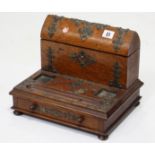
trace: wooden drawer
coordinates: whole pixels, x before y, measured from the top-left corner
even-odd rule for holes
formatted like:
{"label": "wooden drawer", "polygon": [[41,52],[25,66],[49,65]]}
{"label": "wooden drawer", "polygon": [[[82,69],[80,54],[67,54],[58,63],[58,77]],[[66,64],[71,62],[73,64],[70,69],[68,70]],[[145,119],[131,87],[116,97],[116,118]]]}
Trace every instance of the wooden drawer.
{"label": "wooden drawer", "polygon": [[[45,118],[50,118],[47,120],[49,120],[67,125],[73,124],[75,128],[77,125],[78,129],[79,127],[83,127],[94,131],[94,129],[97,133],[103,130],[103,120],[100,119],[93,116],[76,111],[74,111],[74,109],[65,108],[63,107],[55,106],[55,104],[60,105],[56,102],[58,101],[51,101],[51,104],[49,104],[34,102],[30,100],[23,99],[15,97],[14,100],[14,109],[16,109],[24,113],[26,113],[32,115],[40,115],[40,117]],[[54,104],[53,106],[52,104],[53,102]]]}

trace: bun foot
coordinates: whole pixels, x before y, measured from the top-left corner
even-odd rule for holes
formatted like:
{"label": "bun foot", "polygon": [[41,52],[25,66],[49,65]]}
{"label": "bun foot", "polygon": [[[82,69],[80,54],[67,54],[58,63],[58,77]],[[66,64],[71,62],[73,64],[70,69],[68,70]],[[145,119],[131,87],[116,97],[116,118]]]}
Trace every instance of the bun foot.
{"label": "bun foot", "polygon": [[135,107],[139,106],[140,104],[140,102],[136,102],[138,103],[135,103]]}
{"label": "bun foot", "polygon": [[19,116],[23,114],[23,113],[15,110],[13,113],[15,114],[13,115]]}
{"label": "bun foot", "polygon": [[98,135],[98,138],[101,140],[107,140],[108,139],[108,135]]}

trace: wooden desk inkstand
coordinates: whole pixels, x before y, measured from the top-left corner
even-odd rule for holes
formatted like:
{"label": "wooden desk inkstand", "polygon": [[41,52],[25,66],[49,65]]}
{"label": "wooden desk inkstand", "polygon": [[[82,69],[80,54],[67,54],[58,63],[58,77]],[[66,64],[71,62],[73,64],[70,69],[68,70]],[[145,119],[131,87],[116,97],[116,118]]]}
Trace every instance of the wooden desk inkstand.
{"label": "wooden desk inkstand", "polygon": [[139,104],[140,96],[140,88],[143,83],[138,79],[139,69],[140,45],[140,40],[137,33],[128,29],[124,29],[96,23],[92,23],[76,19],[54,16],[56,15],[49,15],[44,22],[41,33],[41,69],[15,87],[10,93],[13,97],[13,104],[14,114],[17,115],[25,114],[33,116],[79,129],[96,134],[101,139],[107,139],[110,133],[121,121],[128,114]]}

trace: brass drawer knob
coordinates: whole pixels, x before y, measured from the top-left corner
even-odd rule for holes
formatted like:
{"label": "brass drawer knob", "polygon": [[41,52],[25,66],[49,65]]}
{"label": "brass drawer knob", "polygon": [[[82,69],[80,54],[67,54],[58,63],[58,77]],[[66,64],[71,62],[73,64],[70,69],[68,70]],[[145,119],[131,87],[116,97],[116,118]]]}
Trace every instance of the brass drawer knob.
{"label": "brass drawer knob", "polygon": [[82,117],[80,117],[76,120],[80,123],[82,123],[84,120],[84,118]]}
{"label": "brass drawer knob", "polygon": [[30,105],[30,110],[36,110],[37,106],[37,104],[34,104]]}

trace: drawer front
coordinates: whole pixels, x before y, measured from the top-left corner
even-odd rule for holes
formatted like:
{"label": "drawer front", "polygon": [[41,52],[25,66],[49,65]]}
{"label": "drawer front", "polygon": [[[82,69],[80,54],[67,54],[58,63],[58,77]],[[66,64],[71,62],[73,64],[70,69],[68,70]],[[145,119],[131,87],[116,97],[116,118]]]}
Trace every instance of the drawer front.
{"label": "drawer front", "polygon": [[31,115],[35,114],[39,114],[40,116],[44,116],[49,118],[55,120],[61,121],[66,124],[66,123],[70,123],[79,126],[84,127],[98,131],[99,130],[102,128],[103,128],[101,121],[101,120],[90,115],[81,113],[73,110],[71,109],[63,108],[58,106],[52,105],[52,103],[56,103],[56,101],[51,101],[51,104],[46,104],[35,102],[32,101],[19,98],[16,98],[15,102],[14,103],[14,108],[20,109],[28,112],[32,114]]}

